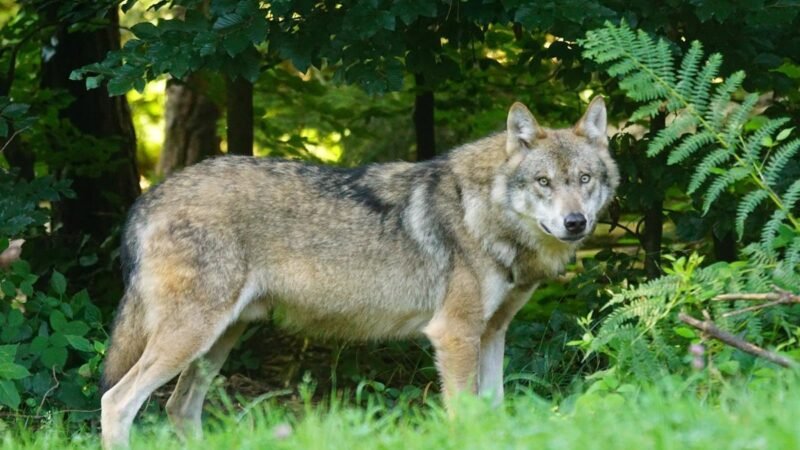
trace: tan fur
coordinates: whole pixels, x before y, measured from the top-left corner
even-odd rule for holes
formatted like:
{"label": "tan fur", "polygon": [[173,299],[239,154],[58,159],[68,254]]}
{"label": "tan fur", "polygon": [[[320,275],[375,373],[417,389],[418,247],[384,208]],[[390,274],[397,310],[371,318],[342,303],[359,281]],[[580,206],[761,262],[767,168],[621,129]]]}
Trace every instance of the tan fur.
{"label": "tan fur", "polygon": [[199,434],[202,405],[209,384],[249,321],[273,319],[281,325],[306,333],[352,340],[399,338],[425,334],[434,346],[446,404],[453,413],[452,398],[459,391],[478,392],[500,402],[503,394],[503,348],[507,327],[539,282],[562,272],[580,243],[592,230],[620,180],[607,149],[605,107],[596,99],[573,129],[558,130],[541,128],[524,105],[514,104],[509,112],[506,131],[465,145],[436,160],[416,164],[394,163],[343,170],[286,161],[236,157],[216,158],[185,169],[141,197],[130,213],[121,248],[126,289],[106,361],[102,407],[103,446],[125,446],[136,413],[151,392],[180,373],[178,384],[166,407],[171,419],[182,432]]}

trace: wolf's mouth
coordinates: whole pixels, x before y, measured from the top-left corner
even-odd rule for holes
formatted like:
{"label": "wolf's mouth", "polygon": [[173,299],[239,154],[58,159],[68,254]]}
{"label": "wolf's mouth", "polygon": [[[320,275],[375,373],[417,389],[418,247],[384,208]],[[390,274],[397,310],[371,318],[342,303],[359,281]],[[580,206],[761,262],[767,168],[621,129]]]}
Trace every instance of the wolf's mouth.
{"label": "wolf's mouth", "polygon": [[549,228],[540,221],[538,223],[539,225],[546,233],[554,236],[554,235],[549,229]]}

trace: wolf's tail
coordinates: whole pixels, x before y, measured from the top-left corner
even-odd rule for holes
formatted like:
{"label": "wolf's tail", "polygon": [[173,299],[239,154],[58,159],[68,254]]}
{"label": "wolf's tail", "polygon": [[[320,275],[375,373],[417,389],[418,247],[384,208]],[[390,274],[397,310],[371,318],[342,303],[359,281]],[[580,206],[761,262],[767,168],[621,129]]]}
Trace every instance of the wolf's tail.
{"label": "wolf's tail", "polygon": [[140,300],[129,288],[122,300],[122,304],[115,320],[109,346],[106,351],[105,365],[100,384],[100,391],[101,395],[114,386],[130,369],[138,360],[143,352],[148,339],[142,323],[142,305]]}

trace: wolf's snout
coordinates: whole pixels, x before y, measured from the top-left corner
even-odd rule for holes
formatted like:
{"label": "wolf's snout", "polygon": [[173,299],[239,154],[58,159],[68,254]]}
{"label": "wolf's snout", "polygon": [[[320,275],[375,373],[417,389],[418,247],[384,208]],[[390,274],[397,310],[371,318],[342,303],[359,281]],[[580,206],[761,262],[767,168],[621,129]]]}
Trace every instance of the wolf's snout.
{"label": "wolf's snout", "polygon": [[577,234],[583,232],[586,228],[587,221],[584,215],[580,213],[570,213],[565,217],[564,222],[564,226],[567,231],[572,234]]}

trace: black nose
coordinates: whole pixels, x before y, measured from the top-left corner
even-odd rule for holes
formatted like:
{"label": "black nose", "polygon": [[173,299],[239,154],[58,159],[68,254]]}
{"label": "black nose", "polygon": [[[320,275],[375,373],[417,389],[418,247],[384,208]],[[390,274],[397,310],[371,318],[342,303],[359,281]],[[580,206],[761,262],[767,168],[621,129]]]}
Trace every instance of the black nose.
{"label": "black nose", "polygon": [[587,221],[584,215],[580,213],[570,213],[565,217],[564,221],[564,225],[567,231],[573,234],[576,234],[585,231]]}

